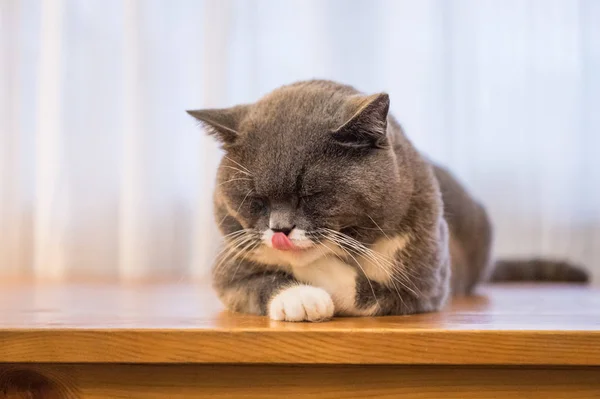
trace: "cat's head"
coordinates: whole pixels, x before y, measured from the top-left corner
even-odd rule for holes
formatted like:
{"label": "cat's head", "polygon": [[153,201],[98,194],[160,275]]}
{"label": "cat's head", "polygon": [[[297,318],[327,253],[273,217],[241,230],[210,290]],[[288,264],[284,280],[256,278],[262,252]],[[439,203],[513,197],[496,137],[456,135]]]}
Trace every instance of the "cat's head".
{"label": "cat's head", "polygon": [[[208,132],[220,141],[225,153],[218,170],[216,194],[217,203],[228,222],[218,216],[217,221],[230,243],[239,245],[238,250],[247,250],[253,259],[266,263],[299,265],[308,263],[330,252],[337,252],[342,242],[361,232],[367,235],[386,234],[379,228],[401,194],[404,179],[399,171],[388,130],[389,98],[387,94],[363,95],[347,86],[315,81],[281,87],[253,104],[223,109],[188,111],[207,128]],[[273,240],[274,235],[287,238],[293,245],[285,249]]]}

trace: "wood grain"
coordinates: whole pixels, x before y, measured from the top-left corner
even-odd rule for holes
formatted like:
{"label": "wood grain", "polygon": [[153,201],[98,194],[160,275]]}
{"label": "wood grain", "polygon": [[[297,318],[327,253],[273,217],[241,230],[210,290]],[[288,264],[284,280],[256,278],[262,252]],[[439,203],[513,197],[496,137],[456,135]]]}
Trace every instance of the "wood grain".
{"label": "wood grain", "polygon": [[203,284],[104,285],[82,284],[14,284],[0,286],[0,362],[91,363],[194,363],[361,364],[502,365],[600,366],[600,292],[590,288],[567,286],[503,286],[485,287],[477,297],[456,299],[443,312],[403,317],[347,318],[319,324],[301,324],[270,321],[266,318],[225,312],[210,290]]}
{"label": "wood grain", "polygon": [[21,365],[16,367],[31,370],[59,381],[62,391],[61,399],[105,399],[112,398],[145,399],[236,398],[240,397],[276,399],[285,398],[325,399],[352,398],[389,398],[434,399],[444,398],[467,399],[516,398],[557,399],[590,399],[600,397],[600,368],[554,369],[510,368],[361,366],[271,366],[147,365],[47,365],[41,366]]}

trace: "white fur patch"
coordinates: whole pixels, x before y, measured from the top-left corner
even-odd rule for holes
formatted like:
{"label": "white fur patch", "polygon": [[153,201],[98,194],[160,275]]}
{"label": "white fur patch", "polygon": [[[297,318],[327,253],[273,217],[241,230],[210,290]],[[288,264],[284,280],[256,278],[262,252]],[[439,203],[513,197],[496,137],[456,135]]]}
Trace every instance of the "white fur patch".
{"label": "white fur patch", "polygon": [[397,261],[395,257],[397,253],[405,248],[410,238],[408,234],[391,237],[382,238],[376,242],[369,248],[377,254],[372,257],[361,255],[356,258],[363,269],[366,275],[370,280],[385,284],[389,282],[394,272],[394,266],[398,267],[396,263]]}
{"label": "white fur patch", "polygon": [[319,259],[311,264],[299,267],[293,267],[293,273],[296,279],[305,283],[322,288],[330,294],[335,306],[335,311],[336,315],[368,316],[372,314],[377,310],[376,307],[369,309],[358,309],[355,304],[356,292],[356,279],[357,273],[354,268],[336,257],[328,256]]}
{"label": "white fur patch", "polygon": [[307,285],[296,285],[283,290],[272,299],[269,305],[269,317],[274,320],[297,321],[323,321],[332,318],[334,313],[334,304],[329,294],[323,289]]}

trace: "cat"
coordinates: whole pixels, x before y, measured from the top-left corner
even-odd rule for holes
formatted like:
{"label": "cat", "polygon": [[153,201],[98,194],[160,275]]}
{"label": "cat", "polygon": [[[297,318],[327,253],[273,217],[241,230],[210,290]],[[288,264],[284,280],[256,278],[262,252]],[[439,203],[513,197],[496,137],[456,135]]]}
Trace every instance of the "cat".
{"label": "cat", "polygon": [[278,88],[255,103],[228,108],[189,111],[221,144],[224,154],[218,170],[214,196],[215,218],[224,237],[224,247],[213,268],[213,286],[224,305],[232,311],[268,316],[274,320],[299,321],[324,321],[336,316],[364,316],[401,315],[438,311],[451,295],[471,294],[478,283],[487,280],[533,279],[537,280],[588,281],[586,271],[567,263],[542,260],[492,262],[492,227],[486,211],[447,170],[428,160],[417,151],[389,111],[390,100],[386,93],[365,95],[350,86],[323,80],[301,81]]}

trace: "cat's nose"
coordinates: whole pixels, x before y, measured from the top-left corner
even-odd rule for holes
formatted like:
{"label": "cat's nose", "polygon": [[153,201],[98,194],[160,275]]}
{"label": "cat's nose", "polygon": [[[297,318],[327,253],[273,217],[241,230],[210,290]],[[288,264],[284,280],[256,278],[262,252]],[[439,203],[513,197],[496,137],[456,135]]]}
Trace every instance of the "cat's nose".
{"label": "cat's nose", "polygon": [[271,211],[268,225],[270,229],[276,233],[283,233],[287,236],[293,230],[295,226],[294,215],[293,211],[288,204],[282,203],[273,203],[271,207]]}
{"label": "cat's nose", "polygon": [[272,231],[276,233],[282,233],[288,236],[295,227],[295,226],[280,226],[272,228],[271,229]]}

